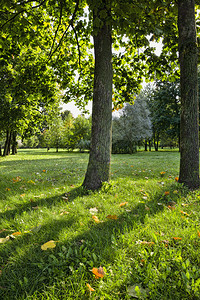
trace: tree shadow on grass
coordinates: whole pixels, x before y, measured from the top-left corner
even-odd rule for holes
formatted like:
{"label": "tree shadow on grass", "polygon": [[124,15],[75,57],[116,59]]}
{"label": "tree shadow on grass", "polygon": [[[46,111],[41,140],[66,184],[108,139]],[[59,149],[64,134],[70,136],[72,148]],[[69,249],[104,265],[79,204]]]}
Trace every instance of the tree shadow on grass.
{"label": "tree shadow on grass", "polygon": [[[158,201],[162,195],[160,194],[155,198],[144,203],[139,203],[132,207],[127,211],[123,209],[117,220],[110,220],[105,217],[104,223],[95,224],[91,216],[91,223],[85,227],[84,223],[80,230],[80,221],[79,216],[70,214],[58,219],[53,219],[42,225],[38,231],[20,236],[4,244],[1,252],[4,259],[4,267],[0,281],[0,297],[2,294],[3,299],[25,299],[26,295],[31,295],[36,291],[40,291],[51,286],[55,284],[60,280],[72,280],[73,276],[78,276],[76,270],[80,270],[80,281],[81,279],[81,267],[85,271],[89,281],[93,278],[91,271],[92,266],[98,267],[101,265],[114,264],[115,257],[119,251],[123,251],[124,244],[113,245],[113,238],[116,242],[124,233],[125,235],[139,226],[144,226],[146,216],[152,217],[162,211],[166,203],[164,199],[162,205],[158,205]],[[62,242],[58,242],[56,248],[45,251],[41,251],[41,245],[49,240],[59,241],[60,233],[64,234],[66,229],[66,238]],[[53,205],[57,197],[45,199],[40,199],[38,205]],[[75,201],[76,197],[80,195],[80,189],[75,189],[71,192],[70,201]],[[19,207],[17,212],[30,209],[27,205]],[[59,291],[60,295],[57,299],[68,299],[61,296],[65,289]],[[148,205],[149,211],[145,210],[145,205]],[[11,213],[14,217],[15,210]]]}
{"label": "tree shadow on grass", "polygon": [[[2,218],[10,219],[14,219],[16,215],[19,216],[25,212],[30,212],[34,210],[39,210],[43,208],[43,207],[48,208],[50,208],[55,205],[58,205],[58,203],[63,204],[69,203],[73,201],[79,196],[83,195],[87,195],[87,193],[82,186],[75,188],[71,191],[60,194],[53,197],[47,197],[39,199],[35,198],[30,200],[29,202],[21,203],[20,204],[16,203],[14,207],[3,212],[0,212],[0,219]],[[70,197],[67,196],[71,195],[70,196]]]}

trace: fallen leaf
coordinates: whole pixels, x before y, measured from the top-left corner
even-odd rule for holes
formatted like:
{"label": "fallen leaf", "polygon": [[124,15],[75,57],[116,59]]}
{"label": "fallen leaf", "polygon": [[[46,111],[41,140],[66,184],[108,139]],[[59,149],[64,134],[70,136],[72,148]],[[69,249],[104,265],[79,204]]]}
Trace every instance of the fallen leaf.
{"label": "fallen leaf", "polygon": [[153,242],[141,241],[140,240],[135,243],[137,244],[149,245],[153,245],[156,243]]}
{"label": "fallen leaf", "polygon": [[117,220],[118,219],[117,215],[108,215],[107,217],[108,219]]}
{"label": "fallen leaf", "polygon": [[45,169],[41,171],[45,173],[47,171]]}
{"label": "fallen leaf", "polygon": [[171,193],[169,191],[164,191],[166,192],[163,194],[168,195]]}
{"label": "fallen leaf", "polygon": [[99,268],[93,268],[92,271],[95,276],[95,278],[103,278],[105,275],[105,271],[104,273],[103,267],[100,266]]}
{"label": "fallen leaf", "polygon": [[34,210],[40,209],[38,208],[40,207],[36,206],[31,208]]}
{"label": "fallen leaf", "polygon": [[198,237],[200,237],[200,231],[197,230]]}
{"label": "fallen leaf", "polygon": [[24,197],[25,195],[26,194],[21,194],[20,197]]}
{"label": "fallen leaf", "polygon": [[42,225],[40,223],[39,225],[31,229],[31,231],[35,233],[39,231],[41,229]]}
{"label": "fallen leaf", "polygon": [[127,202],[122,202],[124,203],[120,203],[119,206],[122,207],[126,205],[127,204],[129,203]]}
{"label": "fallen leaf", "polygon": [[11,235],[16,236],[21,235],[21,232],[15,232]]}
{"label": "fallen leaf", "polygon": [[175,181],[177,181],[178,183],[179,177],[175,177]]}
{"label": "fallen leaf", "polygon": [[69,214],[69,212],[68,211],[64,211],[60,213],[60,215]]}
{"label": "fallen leaf", "polygon": [[20,176],[15,177],[17,178],[13,178],[13,183],[21,181],[21,180]]}
{"label": "fallen leaf", "polygon": [[11,189],[10,188],[6,188],[6,191],[10,191]]}
{"label": "fallen leaf", "polygon": [[89,291],[91,291],[92,292],[96,290],[94,289],[90,286],[91,285],[87,283],[86,286],[88,287]]}
{"label": "fallen leaf", "polygon": [[11,238],[8,236],[5,238],[0,238],[0,243],[5,243],[6,242]]}
{"label": "fallen leaf", "polygon": [[171,210],[175,210],[175,206],[172,206],[168,205],[167,207]]}
{"label": "fallen leaf", "polygon": [[56,246],[56,242],[52,240],[51,240],[47,242],[41,246],[42,251],[43,250],[46,250],[50,248],[55,248]]}
{"label": "fallen leaf", "polygon": [[94,208],[90,208],[89,211],[92,215],[98,212],[98,210],[95,206]]}
{"label": "fallen leaf", "polygon": [[181,211],[182,214],[188,216],[189,216],[189,214],[183,211]]}
{"label": "fallen leaf", "polygon": [[92,217],[96,223],[100,223],[100,221],[97,216],[92,216]]}
{"label": "fallen leaf", "polygon": [[174,240],[182,240],[182,238],[177,237],[173,237]]}

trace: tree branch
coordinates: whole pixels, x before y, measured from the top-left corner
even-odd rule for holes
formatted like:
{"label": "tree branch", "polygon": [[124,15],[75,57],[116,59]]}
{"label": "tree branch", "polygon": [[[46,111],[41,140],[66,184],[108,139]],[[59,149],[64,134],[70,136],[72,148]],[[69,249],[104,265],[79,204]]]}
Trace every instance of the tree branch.
{"label": "tree branch", "polygon": [[[26,9],[23,9],[17,13],[12,17],[5,22],[0,28],[1,29],[7,24],[16,18],[16,17],[24,12],[28,12],[27,11]],[[44,4],[44,2],[47,0],[43,0],[41,3],[35,6],[31,7],[33,9],[37,8]]]}
{"label": "tree branch", "polygon": [[74,12],[70,21],[69,20],[69,24],[66,29],[62,35],[62,36],[58,44],[54,50],[55,51],[51,51],[50,56],[49,54],[48,62],[56,51],[57,51],[61,44],[70,26],[73,26],[73,22],[76,16],[76,14],[78,10],[79,4],[79,0],[76,0],[76,5],[74,11]]}

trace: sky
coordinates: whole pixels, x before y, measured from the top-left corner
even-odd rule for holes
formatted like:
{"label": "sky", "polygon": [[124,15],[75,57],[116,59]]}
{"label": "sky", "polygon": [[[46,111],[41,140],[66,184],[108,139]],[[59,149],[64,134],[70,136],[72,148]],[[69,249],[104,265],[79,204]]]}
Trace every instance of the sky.
{"label": "sky", "polygon": [[[82,113],[81,110],[79,110],[76,106],[74,101],[72,101],[67,104],[63,104],[63,110],[67,110],[71,111],[72,114],[75,118]],[[162,48],[162,43],[150,42],[150,46],[156,48],[155,53],[155,54],[160,55]],[[88,109],[91,115],[92,112],[92,101],[90,101],[88,105],[86,107],[87,111]],[[144,87],[145,85],[145,80],[143,85]],[[88,116],[86,115],[85,115],[86,117]]]}

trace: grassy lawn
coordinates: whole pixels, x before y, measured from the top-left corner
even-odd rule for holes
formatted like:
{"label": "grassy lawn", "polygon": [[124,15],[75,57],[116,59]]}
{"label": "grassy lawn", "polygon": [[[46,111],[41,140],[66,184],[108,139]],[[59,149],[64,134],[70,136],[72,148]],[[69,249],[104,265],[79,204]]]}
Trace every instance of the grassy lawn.
{"label": "grassy lawn", "polygon": [[191,192],[176,182],[179,166],[179,153],[171,151],[167,152],[139,152],[133,155],[112,155],[112,174],[110,184],[105,184],[99,192],[86,192],[81,186],[87,166],[88,154],[56,152],[37,149],[39,150],[20,150],[18,155],[0,159],[0,299],[50,299],[135,299],[200,299],[200,191]]}

